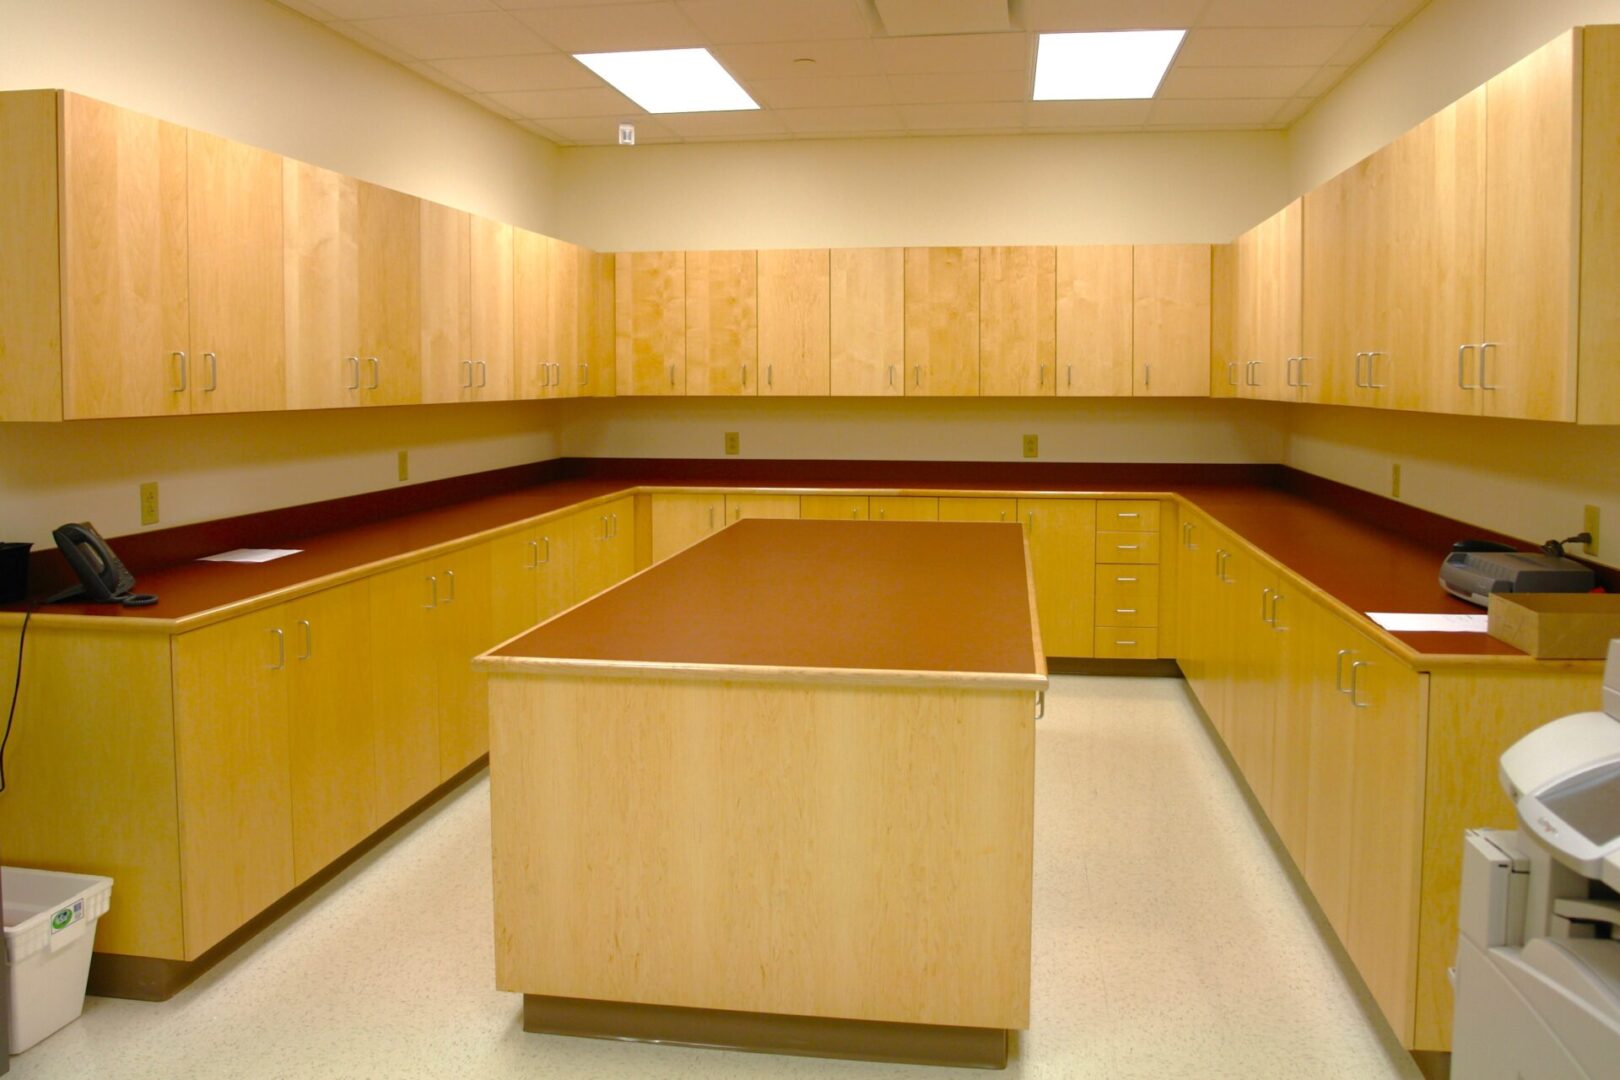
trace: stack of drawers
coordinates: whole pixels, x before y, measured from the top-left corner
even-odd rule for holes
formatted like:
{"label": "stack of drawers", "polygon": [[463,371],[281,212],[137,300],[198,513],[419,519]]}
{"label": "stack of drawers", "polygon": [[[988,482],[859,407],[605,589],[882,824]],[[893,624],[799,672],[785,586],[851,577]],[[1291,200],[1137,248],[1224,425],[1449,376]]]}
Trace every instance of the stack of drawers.
{"label": "stack of drawers", "polygon": [[1100,500],[1097,505],[1095,616],[1095,655],[1100,658],[1150,659],[1158,657],[1158,624],[1160,569],[1160,504],[1156,501]]}

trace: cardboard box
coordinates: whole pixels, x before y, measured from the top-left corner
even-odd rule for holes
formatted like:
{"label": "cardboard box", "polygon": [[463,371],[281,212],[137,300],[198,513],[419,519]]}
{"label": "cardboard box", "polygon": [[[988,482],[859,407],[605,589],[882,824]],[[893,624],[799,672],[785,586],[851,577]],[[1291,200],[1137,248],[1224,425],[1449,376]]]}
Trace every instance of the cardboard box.
{"label": "cardboard box", "polygon": [[1549,593],[1533,594],[1500,593],[1489,596],[1488,629],[1489,634],[1537,658],[1552,659],[1603,659],[1607,654],[1610,641],[1620,637],[1620,594]]}

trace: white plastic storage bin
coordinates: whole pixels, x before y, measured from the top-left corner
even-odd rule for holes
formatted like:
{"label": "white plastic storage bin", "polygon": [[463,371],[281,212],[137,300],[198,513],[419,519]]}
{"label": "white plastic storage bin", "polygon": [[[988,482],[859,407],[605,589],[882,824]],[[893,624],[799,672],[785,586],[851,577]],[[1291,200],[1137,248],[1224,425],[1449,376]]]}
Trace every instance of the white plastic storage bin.
{"label": "white plastic storage bin", "polygon": [[14,1054],[23,1052],[78,1017],[82,1011],[97,919],[108,910],[113,880],[108,877],[6,867],[0,868],[0,888],[4,902],[4,937],[10,969],[9,1051]]}

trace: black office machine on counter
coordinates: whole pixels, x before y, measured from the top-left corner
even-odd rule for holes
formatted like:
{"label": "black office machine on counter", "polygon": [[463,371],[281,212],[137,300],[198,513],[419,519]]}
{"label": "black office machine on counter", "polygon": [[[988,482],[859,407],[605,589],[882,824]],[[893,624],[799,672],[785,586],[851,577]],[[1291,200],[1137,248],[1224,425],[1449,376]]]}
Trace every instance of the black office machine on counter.
{"label": "black office machine on counter", "polygon": [[1597,584],[1596,576],[1589,567],[1564,555],[1563,543],[1590,542],[1590,535],[1583,533],[1566,541],[1550,541],[1538,552],[1522,552],[1509,546],[1487,541],[1463,541],[1456,544],[1442,563],[1438,582],[1446,591],[1459,598],[1482,607],[1486,606],[1491,593],[1582,593],[1591,591]]}

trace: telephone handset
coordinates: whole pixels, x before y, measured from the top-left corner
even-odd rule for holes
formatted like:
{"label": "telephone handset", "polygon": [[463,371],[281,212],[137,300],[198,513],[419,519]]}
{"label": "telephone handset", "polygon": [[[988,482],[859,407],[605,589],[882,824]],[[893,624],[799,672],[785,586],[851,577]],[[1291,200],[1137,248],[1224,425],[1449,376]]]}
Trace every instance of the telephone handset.
{"label": "telephone handset", "polygon": [[146,606],[157,602],[156,595],[134,593],[135,578],[121,562],[93,526],[87,523],[67,523],[53,531],[53,537],[82,584],[51,599],[58,600],[81,598],[98,603],[120,603],[126,606]]}

